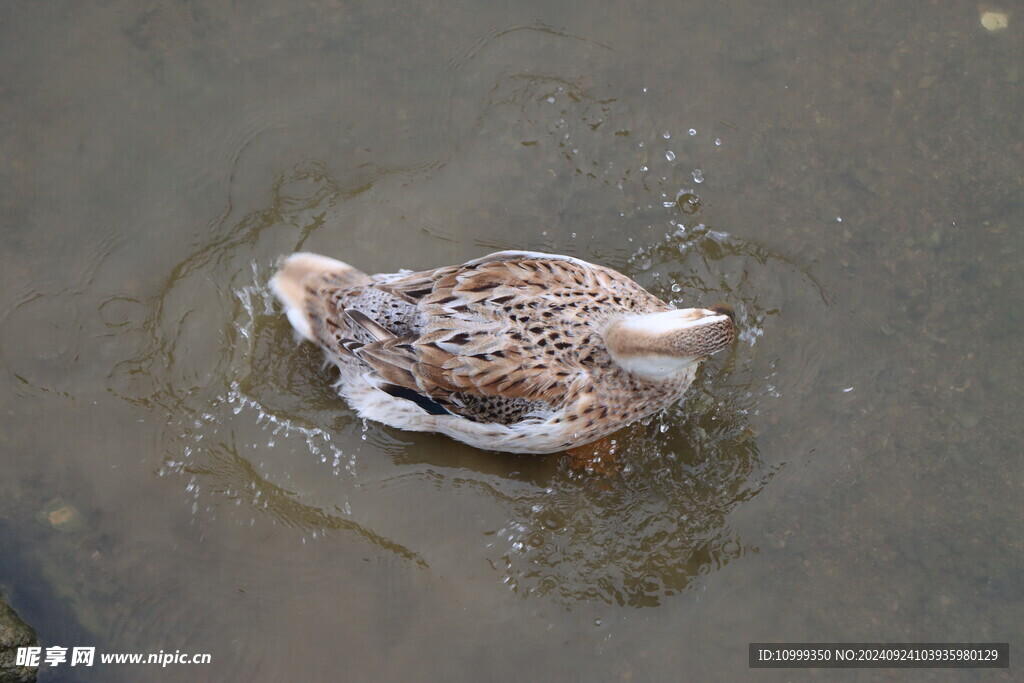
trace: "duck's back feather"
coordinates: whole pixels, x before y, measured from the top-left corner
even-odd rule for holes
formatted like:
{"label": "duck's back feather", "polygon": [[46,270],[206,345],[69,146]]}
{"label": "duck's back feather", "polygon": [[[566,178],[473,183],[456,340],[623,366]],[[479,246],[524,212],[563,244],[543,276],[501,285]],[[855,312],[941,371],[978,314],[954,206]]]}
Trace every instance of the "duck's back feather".
{"label": "duck's back feather", "polygon": [[289,310],[289,318],[302,334],[320,344],[345,373],[345,364],[361,364],[368,381],[392,397],[410,400],[432,416],[444,412],[476,422],[509,425],[556,415],[567,403],[594,389],[593,370],[614,372],[600,334],[609,317],[620,314],[653,312],[671,308],[626,277],[612,270],[566,256],[506,250],[462,264],[427,271],[368,276],[339,261],[302,253],[290,257],[274,280],[274,288]]}

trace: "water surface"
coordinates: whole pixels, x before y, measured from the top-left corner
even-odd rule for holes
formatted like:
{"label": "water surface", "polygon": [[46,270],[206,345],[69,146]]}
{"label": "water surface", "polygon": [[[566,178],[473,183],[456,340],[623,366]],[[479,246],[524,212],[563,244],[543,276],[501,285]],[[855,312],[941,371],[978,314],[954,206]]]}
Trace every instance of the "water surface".
{"label": "water surface", "polygon": [[[820,6],[810,3],[652,3],[419,4],[349,3],[29,3],[4,7],[0,45],[2,272],[0,363],[3,371],[0,587],[47,645],[96,646],[100,652],[210,652],[207,666],[57,668],[49,680],[319,680],[736,680],[746,677],[749,641],[997,641],[1022,642],[1020,403],[1022,163],[1019,17],[1000,33],[983,29],[975,6]],[[679,306],[729,301],[739,314],[740,342],[706,364],[684,402],[616,436],[619,466],[608,474],[574,470],[565,458],[491,455],[433,435],[405,433],[360,420],[334,395],[317,352],[298,343],[265,287],[278,256],[301,248],[339,257],[370,272],[447,265],[507,247],[565,253],[619,269]],[[1012,679],[1011,671],[847,672],[850,680]],[[48,514],[60,508],[79,514],[61,529]],[[798,672],[760,671],[763,680],[790,680]]]}

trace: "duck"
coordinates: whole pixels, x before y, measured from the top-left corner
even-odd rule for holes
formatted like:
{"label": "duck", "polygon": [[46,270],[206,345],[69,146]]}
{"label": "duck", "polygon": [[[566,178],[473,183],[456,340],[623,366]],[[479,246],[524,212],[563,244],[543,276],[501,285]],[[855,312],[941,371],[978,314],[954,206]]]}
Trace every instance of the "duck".
{"label": "duck", "polygon": [[440,433],[479,449],[512,453],[549,454],[585,446],[679,401],[694,380],[701,360],[732,345],[736,334],[733,313],[728,306],[676,309],[618,271],[569,256],[529,251],[500,251],[461,264],[428,270],[369,275],[341,261],[305,251],[283,258],[269,285],[298,336],[319,346],[340,372],[335,388],[360,417],[403,430]]}

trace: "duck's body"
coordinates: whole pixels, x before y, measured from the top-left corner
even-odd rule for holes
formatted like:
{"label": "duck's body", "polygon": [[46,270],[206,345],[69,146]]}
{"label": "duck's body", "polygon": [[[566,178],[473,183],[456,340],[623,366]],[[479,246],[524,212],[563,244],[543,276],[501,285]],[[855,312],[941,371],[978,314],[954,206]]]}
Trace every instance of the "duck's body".
{"label": "duck's body", "polygon": [[723,310],[692,309],[676,310],[618,272],[566,256],[506,250],[456,266],[414,273],[367,275],[342,262],[315,254],[297,253],[286,259],[271,283],[293,326],[303,337],[318,344],[340,369],[339,390],[361,416],[406,430],[439,432],[482,449],[523,453],[549,453],[584,445],[669,405],[682,396],[692,382],[700,359],[732,343],[732,318]]}

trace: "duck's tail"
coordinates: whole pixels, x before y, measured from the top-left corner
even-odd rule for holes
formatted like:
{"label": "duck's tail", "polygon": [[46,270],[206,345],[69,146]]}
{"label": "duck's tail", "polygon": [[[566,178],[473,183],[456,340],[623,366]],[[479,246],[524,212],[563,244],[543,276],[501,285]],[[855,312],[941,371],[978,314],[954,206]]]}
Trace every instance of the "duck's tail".
{"label": "duck's tail", "polygon": [[310,296],[316,296],[324,287],[342,289],[372,282],[370,276],[341,261],[320,255],[306,252],[299,252],[289,256],[282,261],[279,269],[270,282],[271,289],[277,297],[285,306],[288,319],[296,330],[304,337],[313,342],[317,341],[308,315]]}

